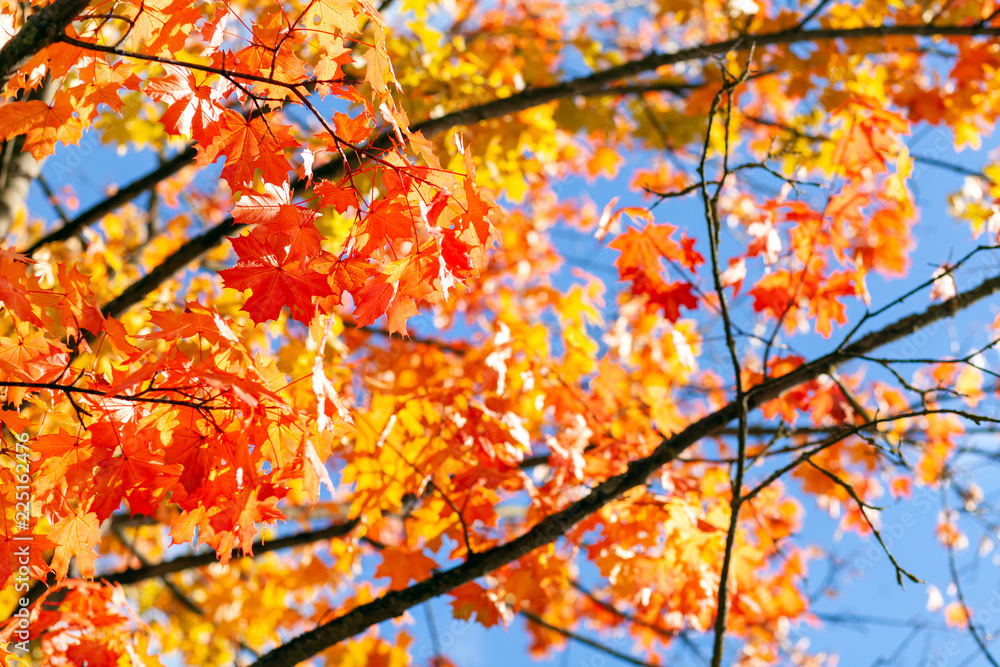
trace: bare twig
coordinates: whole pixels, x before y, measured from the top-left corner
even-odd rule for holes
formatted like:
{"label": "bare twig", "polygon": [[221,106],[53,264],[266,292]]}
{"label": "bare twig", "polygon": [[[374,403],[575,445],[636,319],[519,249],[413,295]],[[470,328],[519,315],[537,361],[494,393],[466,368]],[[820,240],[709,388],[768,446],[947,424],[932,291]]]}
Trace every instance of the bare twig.
{"label": "bare twig", "polygon": [[[953,543],[945,541],[951,578],[954,585],[957,599],[962,608],[966,621],[966,626],[971,636],[985,659],[994,667],[1000,667],[990,652],[980,632],[972,618],[972,612],[966,600],[957,569]],[[948,512],[947,484],[941,484],[942,505],[946,513]]]}
{"label": "bare twig", "polygon": [[656,667],[652,663],[630,656],[569,630],[551,624],[532,612],[522,609],[519,613],[531,622],[563,636],[590,647],[623,662],[641,667]]}
{"label": "bare twig", "polygon": [[[724,640],[728,610],[728,582],[742,501],[741,495],[745,465],[748,419],[748,405],[742,379],[742,365],[737,351],[728,302],[722,282],[719,255],[720,226],[718,216],[718,204],[722,189],[729,174],[729,130],[732,111],[732,94],[736,87],[744,82],[749,74],[755,48],[751,45],[742,74],[726,83],[713,100],[708,117],[705,141],[698,169],[705,215],[708,226],[711,265],[714,285],[719,304],[727,346],[734,374],[738,427],[737,437],[738,441],[736,472],[731,484],[730,517],[717,595],[717,610],[714,628],[714,637],[711,667],[720,667],[724,649]],[[724,95],[728,99],[724,120],[724,148],[722,172],[714,193],[710,196],[706,179],[705,168],[711,143],[712,130],[716,112]]]}

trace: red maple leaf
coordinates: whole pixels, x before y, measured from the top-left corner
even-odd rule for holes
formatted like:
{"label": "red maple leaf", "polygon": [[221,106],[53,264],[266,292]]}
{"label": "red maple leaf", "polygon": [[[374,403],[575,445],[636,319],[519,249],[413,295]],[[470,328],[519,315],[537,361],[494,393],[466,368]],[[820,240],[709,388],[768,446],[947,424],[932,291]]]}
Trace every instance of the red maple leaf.
{"label": "red maple leaf", "polygon": [[358,196],[357,191],[349,187],[340,187],[328,181],[323,181],[315,186],[314,190],[315,194],[320,195],[323,207],[333,206],[340,213],[345,213],[351,207],[358,208]]}
{"label": "red maple leaf", "polygon": [[359,326],[365,326],[371,324],[387,311],[395,292],[394,286],[381,276],[368,283],[354,295],[356,305],[355,316],[355,323]]}
{"label": "red maple leaf", "polygon": [[312,297],[325,297],[333,294],[327,276],[317,272],[295,259],[291,260],[285,248],[274,248],[254,235],[246,235],[230,239],[240,259],[236,266],[219,272],[227,287],[242,291],[249,290],[253,291],[242,308],[257,323],[275,319],[285,305],[289,306],[293,318],[305,323],[310,322],[315,312]]}

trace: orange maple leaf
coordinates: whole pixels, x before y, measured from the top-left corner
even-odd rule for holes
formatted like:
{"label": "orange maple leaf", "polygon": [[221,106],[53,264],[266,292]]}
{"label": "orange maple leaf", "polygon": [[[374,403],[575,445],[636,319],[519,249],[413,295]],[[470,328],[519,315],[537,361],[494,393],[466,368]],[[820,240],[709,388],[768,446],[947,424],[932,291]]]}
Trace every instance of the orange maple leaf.
{"label": "orange maple leaf", "polygon": [[420,552],[398,547],[389,547],[381,551],[383,560],[376,570],[376,577],[389,577],[391,581],[390,587],[395,590],[406,588],[410,581],[421,581],[431,575],[437,567],[437,562]]}
{"label": "orange maple leaf", "polygon": [[56,523],[48,535],[49,539],[56,544],[51,564],[59,581],[66,576],[71,558],[75,556],[81,575],[85,578],[92,578],[95,573],[96,554],[94,549],[100,540],[98,516],[94,513],[77,508]]}
{"label": "orange maple leaf", "polygon": [[198,143],[197,164],[203,166],[212,163],[225,156],[226,161],[222,171],[222,176],[234,191],[245,189],[253,182],[256,170],[260,168],[264,182],[274,184],[284,183],[292,166],[284,156],[283,149],[299,146],[285,127],[275,122],[272,115],[248,119],[233,111],[225,110],[218,121],[210,125],[205,132],[213,138],[210,144]]}

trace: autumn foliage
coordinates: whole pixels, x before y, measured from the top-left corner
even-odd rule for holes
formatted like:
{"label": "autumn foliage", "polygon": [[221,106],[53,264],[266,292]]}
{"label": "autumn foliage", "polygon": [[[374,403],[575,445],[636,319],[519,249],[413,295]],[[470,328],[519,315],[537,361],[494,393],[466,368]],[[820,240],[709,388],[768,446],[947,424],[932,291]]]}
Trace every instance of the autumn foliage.
{"label": "autumn foliage", "polygon": [[[923,606],[993,660],[957,564],[983,496],[968,458],[996,456],[978,437],[996,425],[995,315],[983,304],[1000,289],[994,244],[1000,231],[1000,166],[967,164],[954,151],[980,148],[1000,115],[1000,6],[994,0],[900,1],[657,0],[653,2],[322,0],[201,2],[190,0],[0,2],[0,424],[0,637],[5,665],[292,665],[314,658],[332,665],[453,665],[428,610],[524,636],[533,657],[554,656],[573,641],[637,664],[667,664],[687,652],[718,665],[833,664],[837,657],[796,640],[826,621],[821,603],[855,574],[836,560],[840,536],[875,544],[882,564],[861,573],[913,586]],[[925,592],[918,564],[884,540],[878,507],[913,503],[932,496],[935,512],[921,529],[950,563],[950,580]],[[942,206],[941,175],[957,180],[947,204],[956,224],[947,247],[925,239],[921,207]],[[919,138],[930,131],[936,147],[921,152]]]}

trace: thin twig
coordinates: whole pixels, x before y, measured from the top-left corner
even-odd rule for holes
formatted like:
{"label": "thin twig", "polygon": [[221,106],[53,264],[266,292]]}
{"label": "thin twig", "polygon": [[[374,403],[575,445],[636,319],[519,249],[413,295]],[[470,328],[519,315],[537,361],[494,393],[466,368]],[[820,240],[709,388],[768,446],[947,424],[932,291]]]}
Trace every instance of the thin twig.
{"label": "thin twig", "polygon": [[[957,599],[962,608],[966,621],[966,626],[971,636],[979,648],[984,658],[994,667],[1000,667],[991,653],[972,619],[972,612],[966,601],[957,569],[953,544],[949,541],[945,541],[948,556],[949,568]],[[948,511],[947,484],[941,484],[942,505],[946,515]]]}
{"label": "thin twig", "polygon": [[658,667],[651,663],[620,652],[574,632],[551,624],[532,612],[522,609],[519,613],[531,622],[579,643],[583,644],[618,660],[640,667]]}
{"label": "thin twig", "polygon": [[[714,628],[714,637],[711,667],[721,667],[728,610],[728,582],[742,501],[741,495],[745,465],[748,419],[748,405],[742,379],[742,366],[736,346],[728,303],[722,282],[719,255],[720,226],[718,216],[718,204],[722,189],[729,174],[729,130],[732,111],[732,96],[736,87],[744,82],[749,74],[755,48],[751,45],[742,74],[725,85],[714,98],[709,112],[704,146],[698,169],[705,215],[708,226],[711,265],[714,285],[719,304],[730,360],[733,366],[738,426],[738,447],[736,473],[731,485],[730,517],[717,595],[717,610]],[[710,147],[715,114],[724,95],[727,99],[727,108],[724,120],[724,146],[722,173],[713,195],[709,195],[705,172],[705,167]]]}

